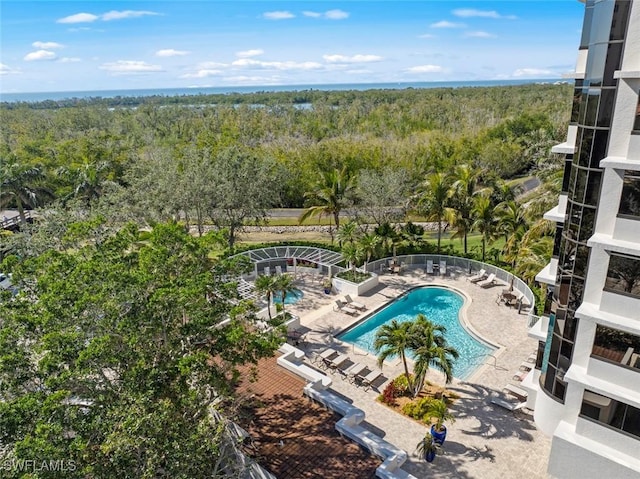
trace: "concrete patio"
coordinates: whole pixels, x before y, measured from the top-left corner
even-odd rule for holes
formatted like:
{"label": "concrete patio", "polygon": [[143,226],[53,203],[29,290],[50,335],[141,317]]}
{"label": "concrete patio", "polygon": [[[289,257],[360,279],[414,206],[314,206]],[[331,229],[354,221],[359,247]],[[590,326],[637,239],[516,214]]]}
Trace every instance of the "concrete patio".
{"label": "concrete patio", "polygon": [[[298,286],[306,293],[301,300],[287,309],[301,318],[301,330],[305,332],[305,342],[300,346],[306,353],[309,365],[316,354],[329,346],[349,356],[352,361],[366,364],[370,370],[377,369],[377,359],[374,355],[335,338],[337,334],[408,289],[420,285],[439,284],[455,288],[465,293],[471,300],[466,309],[467,326],[487,341],[499,347],[493,355],[479,359],[479,368],[465,381],[456,380],[447,387],[461,396],[451,408],[457,422],[448,425],[448,435],[442,452],[431,465],[415,455],[415,446],[426,431],[426,427],[391,410],[375,400],[388,382],[403,372],[399,360],[393,364],[385,363],[382,369],[385,376],[367,391],[350,383],[337,374],[327,372],[333,379],[332,390],[366,413],[366,423],[387,441],[407,451],[410,457],[402,468],[417,477],[488,478],[517,476],[531,478],[545,478],[550,440],[535,428],[532,417],[524,412],[513,413],[491,403],[491,398],[503,396],[502,388],[509,383],[520,365],[537,347],[537,342],[527,336],[527,311],[496,303],[496,299],[506,284],[484,289],[468,281],[465,274],[443,277],[424,274],[422,269],[409,269],[398,275],[381,275],[379,286],[365,295],[353,298],[367,306],[367,310],[355,317],[334,310],[335,300],[340,295],[325,295],[320,284],[312,278],[301,276],[297,278]],[[431,371],[428,380],[442,384],[445,378],[436,371]]]}

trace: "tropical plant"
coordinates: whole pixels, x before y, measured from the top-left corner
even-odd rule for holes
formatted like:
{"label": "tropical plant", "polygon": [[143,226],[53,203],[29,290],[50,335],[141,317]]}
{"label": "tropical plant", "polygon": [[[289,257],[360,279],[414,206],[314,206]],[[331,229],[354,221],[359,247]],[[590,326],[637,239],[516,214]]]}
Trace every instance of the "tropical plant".
{"label": "tropical plant", "polygon": [[3,159],[0,165],[0,206],[5,207],[13,203],[15,204],[22,222],[26,222],[25,206],[32,208],[37,206],[42,200],[50,198],[53,196],[48,188],[43,186],[44,175],[41,169],[37,167],[25,165],[13,158],[11,159]]}
{"label": "tropical plant", "polygon": [[420,313],[412,324],[410,332],[410,342],[409,346],[414,355],[414,373],[415,381],[413,389],[415,397],[422,390],[426,378],[426,374],[430,367],[434,367],[444,373],[445,377],[445,382],[448,383],[453,379],[453,361],[459,357],[458,351],[448,344],[444,335],[446,329],[443,325],[438,325],[430,321]]}
{"label": "tropical plant", "polygon": [[482,260],[484,263],[486,256],[486,245],[493,240],[496,234],[498,225],[495,213],[495,209],[491,202],[490,198],[480,195],[475,197],[472,212],[474,221],[473,222],[471,228],[481,233]]}
{"label": "tropical plant", "polygon": [[464,255],[468,253],[467,237],[472,228],[472,211],[474,202],[473,197],[476,191],[479,173],[468,165],[463,164],[455,167],[453,174],[453,181],[450,194],[452,207],[455,211],[452,220],[452,225],[456,231],[452,237],[462,239],[464,247]]}
{"label": "tropical plant", "polygon": [[518,253],[521,243],[523,237],[527,231],[528,225],[522,208],[514,201],[508,201],[497,206],[496,210],[498,217],[498,231],[505,236],[505,244],[503,248],[503,253],[507,261],[509,261],[514,269],[518,258]]}
{"label": "tropical plant", "polygon": [[256,279],[254,284],[256,291],[260,293],[265,294],[266,297],[268,314],[270,320],[272,319],[271,310],[272,299],[273,299],[276,293],[280,291],[280,286],[277,281],[278,277],[274,276],[266,275],[259,275]]}
{"label": "tropical plant", "polygon": [[416,452],[422,457],[430,462],[432,461],[437,451],[437,445],[434,440],[433,436],[428,432],[427,432],[417,445],[416,448]]}
{"label": "tropical plant", "polygon": [[373,346],[378,356],[378,364],[381,368],[386,359],[393,356],[398,356],[403,363],[404,371],[408,384],[412,384],[412,382],[407,362],[406,354],[412,344],[411,329],[411,322],[403,322],[393,319],[390,323],[382,325],[377,331]]}
{"label": "tropical plant", "polygon": [[423,184],[421,191],[417,197],[417,204],[418,212],[422,215],[429,221],[437,222],[438,226],[437,235],[437,253],[440,254],[441,250],[441,246],[442,226],[443,222],[455,219],[455,211],[451,208],[447,206],[452,192],[449,177],[443,173],[431,173]]}
{"label": "tropical plant", "polygon": [[336,238],[337,236],[338,243],[341,247],[348,244],[353,244],[357,242],[360,236],[360,232],[358,230],[358,224],[354,221],[349,221],[340,226],[337,231]]}
{"label": "tropical plant", "polygon": [[283,316],[286,317],[285,304],[285,299],[287,294],[292,292],[296,290],[293,277],[288,274],[281,274],[276,276],[274,281],[275,285],[275,293],[281,298],[282,310]]}
{"label": "tropical plant", "polygon": [[373,256],[377,253],[379,246],[381,243],[381,238],[374,233],[368,233],[360,238],[358,244],[359,248],[365,256],[365,261],[364,268],[366,269],[368,264]]}
{"label": "tropical plant", "polygon": [[[340,213],[344,207],[350,203],[351,197],[354,187],[354,182],[345,166],[340,170],[336,169],[328,171],[322,171],[312,190],[305,193],[305,197],[314,204],[305,210],[305,211],[299,218],[300,225],[307,219],[311,217],[317,217],[328,216],[333,218],[336,230],[340,228]],[[333,230],[329,231],[333,240]]]}
{"label": "tropical plant", "polygon": [[435,420],[434,427],[436,431],[442,431],[444,428],[444,423],[447,421],[451,423],[455,423],[455,417],[450,413],[447,405],[445,400],[441,399],[436,399],[431,401],[427,413],[431,418],[433,420]]}

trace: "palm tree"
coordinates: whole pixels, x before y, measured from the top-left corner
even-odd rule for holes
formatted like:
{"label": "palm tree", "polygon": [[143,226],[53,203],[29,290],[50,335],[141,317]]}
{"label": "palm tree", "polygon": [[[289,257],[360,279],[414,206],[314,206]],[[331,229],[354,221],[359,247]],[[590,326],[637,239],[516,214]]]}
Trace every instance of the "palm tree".
{"label": "palm tree", "polygon": [[412,326],[410,332],[410,348],[414,354],[414,369],[415,383],[413,391],[415,396],[422,390],[426,376],[427,371],[432,367],[438,369],[444,373],[445,377],[445,382],[448,383],[453,379],[453,361],[460,356],[456,349],[448,345],[447,341],[444,335],[446,329],[443,325],[438,325],[430,321],[423,315],[419,314]]}
{"label": "palm tree", "polygon": [[353,243],[349,243],[344,245],[341,249],[341,253],[344,258],[348,263],[348,269],[355,270],[356,263],[359,261],[362,255],[362,251],[359,246]]}
{"label": "palm tree", "polygon": [[482,196],[477,196],[474,200],[474,205],[472,210],[472,214],[474,219],[471,228],[481,233],[482,257],[482,261],[485,262],[486,244],[493,240],[497,231],[497,221],[495,213],[495,209],[488,197]]}
{"label": "palm tree", "polygon": [[109,163],[103,161],[94,163],[86,162],[80,167],[64,171],[74,180],[74,189],[73,196],[83,199],[87,203],[96,198],[102,196],[104,186],[113,182],[107,179],[111,171]]}
{"label": "palm tree", "polygon": [[281,274],[276,276],[274,280],[275,294],[278,294],[282,300],[282,310],[283,316],[286,320],[285,307],[285,301],[286,295],[296,289],[292,276],[285,274]]}
{"label": "palm tree", "polygon": [[468,165],[459,165],[455,167],[453,177],[455,180],[451,187],[452,206],[455,211],[453,218],[453,222],[456,232],[452,237],[462,238],[464,246],[464,253],[467,254],[468,250],[467,240],[468,234],[471,230],[472,221],[471,216],[471,212],[473,208],[473,196],[475,193],[478,180],[478,172],[474,170]]}
{"label": "palm tree", "polygon": [[257,291],[266,295],[269,320],[273,319],[272,318],[271,313],[271,307],[272,299],[279,290],[279,286],[277,283],[277,277],[264,275],[259,275],[256,279],[254,284]]}
{"label": "palm tree", "polygon": [[[349,174],[346,167],[341,170],[336,169],[329,171],[320,173],[320,177],[312,190],[305,193],[304,197],[310,199],[317,204],[308,208],[299,218],[299,224],[311,217],[321,217],[325,215],[333,217],[336,229],[339,229],[340,225],[339,215],[341,210],[348,204],[350,194],[355,188],[354,180]],[[331,229],[330,231],[333,240],[333,233]]]}
{"label": "palm tree", "polygon": [[418,207],[420,214],[424,215],[428,221],[434,221],[438,223],[437,252],[439,254],[441,250],[442,223],[454,217],[452,208],[447,207],[451,192],[451,187],[449,177],[443,173],[434,173],[429,175],[423,185],[423,189],[418,198]]}
{"label": "palm tree", "polygon": [[428,408],[427,413],[431,418],[436,420],[434,427],[436,431],[442,431],[444,428],[444,422],[448,421],[452,423],[455,422],[455,417],[449,412],[448,407],[445,401],[441,399],[438,399],[431,402]]}
{"label": "palm tree", "polygon": [[49,190],[41,185],[44,175],[40,168],[19,164],[16,159],[2,161],[0,168],[0,206],[4,207],[14,202],[18,211],[21,221],[26,223],[25,206],[32,208],[38,205],[40,199],[49,198],[53,196]]}
{"label": "palm tree", "polygon": [[337,231],[337,239],[340,246],[350,243],[352,244],[356,242],[359,236],[359,232],[357,228],[358,224],[354,221],[349,221],[342,225]]}
{"label": "palm tree", "polygon": [[380,368],[387,358],[393,356],[398,356],[401,358],[409,387],[411,387],[412,382],[407,363],[406,352],[410,348],[411,342],[411,328],[412,324],[409,322],[399,322],[394,318],[390,323],[382,325],[377,332],[373,346],[378,356],[378,364]]}
{"label": "palm tree", "polygon": [[381,238],[374,233],[369,233],[360,238],[359,243],[359,247],[364,255],[366,256],[366,259],[364,267],[366,269],[368,264],[370,261],[372,256],[376,254],[379,246],[381,242]]}
{"label": "palm tree", "polygon": [[515,201],[509,201],[500,204],[496,208],[498,216],[498,231],[504,235],[505,239],[505,244],[503,251],[506,259],[511,262],[512,267],[515,268],[518,256],[518,252],[523,236],[527,232],[528,226],[523,210]]}

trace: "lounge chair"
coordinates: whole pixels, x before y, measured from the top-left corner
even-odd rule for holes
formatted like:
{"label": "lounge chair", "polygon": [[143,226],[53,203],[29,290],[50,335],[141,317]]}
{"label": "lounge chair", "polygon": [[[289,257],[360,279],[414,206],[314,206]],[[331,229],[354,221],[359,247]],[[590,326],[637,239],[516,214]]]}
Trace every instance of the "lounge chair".
{"label": "lounge chair", "polygon": [[483,280],[487,278],[487,274],[485,269],[480,269],[478,273],[475,275],[469,277],[468,280],[472,283],[476,283]]}
{"label": "lounge chair", "polygon": [[433,261],[431,260],[427,260],[426,271],[427,274],[433,274],[434,272],[433,265]]}
{"label": "lounge chair", "polygon": [[345,371],[345,376],[349,381],[353,383],[356,379],[356,377],[362,373],[367,367],[365,364],[360,363],[356,363],[352,365]]}
{"label": "lounge chair", "polygon": [[363,376],[360,374],[357,375],[355,380],[367,390],[372,387],[373,383],[383,375],[382,371],[378,370],[374,370]]}
{"label": "lounge chair", "polygon": [[439,274],[444,277],[445,276],[446,276],[447,269],[447,265],[446,261],[440,261],[439,270]]}
{"label": "lounge chair", "polygon": [[313,359],[314,363],[320,366],[325,366],[327,365],[326,361],[333,357],[339,356],[339,352],[332,348],[327,348],[320,353],[316,354]]}
{"label": "lounge chair", "polygon": [[338,356],[327,359],[325,361],[329,369],[336,370],[338,370],[340,365],[346,361],[349,360],[349,356],[342,354],[338,354]]}
{"label": "lounge chair", "polygon": [[480,287],[484,288],[488,288],[495,285],[496,283],[495,279],[495,275],[496,274],[492,273],[486,279],[477,283]]}
{"label": "lounge chair", "polygon": [[522,382],[531,370],[527,370],[525,371],[519,371],[514,374],[513,379],[513,380]]}
{"label": "lounge chair", "polygon": [[517,386],[513,384],[508,384],[502,389],[505,390],[509,394],[516,397],[518,399],[522,401],[526,400],[528,396],[528,392],[524,389]]}
{"label": "lounge chair", "polygon": [[335,311],[339,311],[344,312],[351,315],[357,315],[358,311],[340,300],[335,300],[336,307],[334,309]]}
{"label": "lounge chair", "polygon": [[522,408],[526,405],[526,402],[520,402],[516,403],[510,402],[497,398],[492,398],[491,403],[502,407],[512,412],[518,410]]}
{"label": "lounge chair", "polygon": [[622,359],[620,363],[623,365],[628,365],[629,362],[633,353],[634,353],[634,347],[628,347],[628,348]]}
{"label": "lounge chair", "polygon": [[352,299],[350,295],[349,296],[348,294],[344,296],[345,303],[346,301],[347,306],[352,307],[359,310],[364,310],[367,308],[364,304],[357,302]]}
{"label": "lounge chair", "polygon": [[534,364],[528,361],[524,361],[520,364],[519,369],[522,371],[530,371],[534,366]]}
{"label": "lounge chair", "polygon": [[280,266],[275,266],[275,274],[277,275],[281,275],[282,273],[282,267]]}

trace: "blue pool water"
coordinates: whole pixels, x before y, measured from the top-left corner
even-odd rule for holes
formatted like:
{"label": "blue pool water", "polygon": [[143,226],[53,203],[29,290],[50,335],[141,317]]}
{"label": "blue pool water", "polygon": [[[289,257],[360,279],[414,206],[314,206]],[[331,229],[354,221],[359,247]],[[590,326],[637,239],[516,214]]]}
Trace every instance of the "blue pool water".
{"label": "blue pool water", "polygon": [[[304,295],[303,291],[299,289],[295,289],[286,294],[284,301],[286,305],[293,304],[300,300]],[[274,295],[273,302],[278,304],[282,303],[282,299],[280,295]]]}
{"label": "blue pool water", "polygon": [[454,347],[460,354],[453,367],[454,376],[461,379],[468,377],[478,366],[484,362],[484,356],[492,352],[493,348],[481,342],[471,335],[461,324],[459,318],[460,310],[464,302],[463,297],[454,291],[444,288],[429,286],[414,289],[399,297],[354,327],[339,335],[339,339],[358,346],[376,355],[373,345],[378,327],[395,319],[400,322],[413,321],[419,313],[424,314],[430,321],[446,327],[445,337],[450,345]]}

